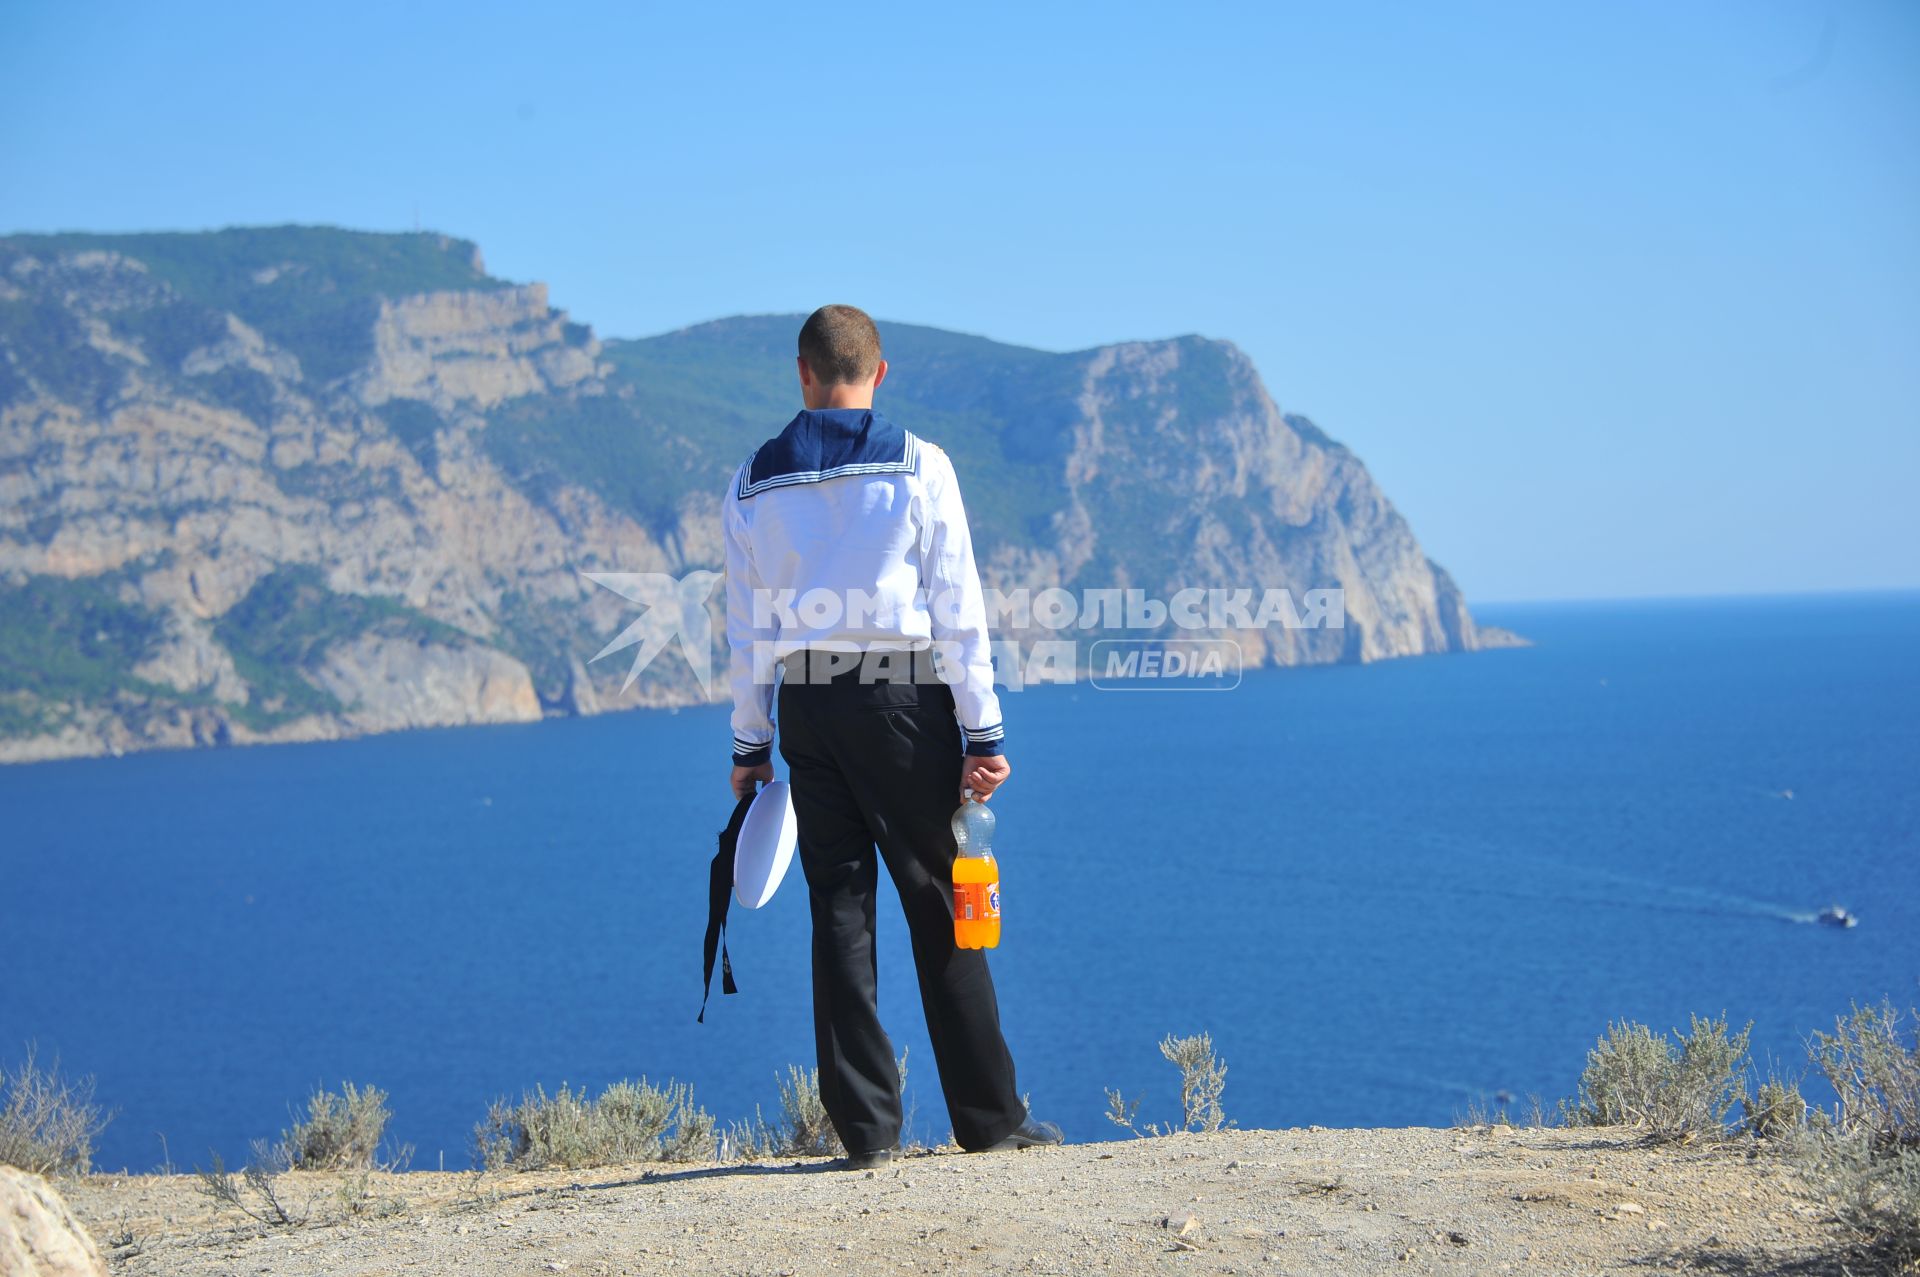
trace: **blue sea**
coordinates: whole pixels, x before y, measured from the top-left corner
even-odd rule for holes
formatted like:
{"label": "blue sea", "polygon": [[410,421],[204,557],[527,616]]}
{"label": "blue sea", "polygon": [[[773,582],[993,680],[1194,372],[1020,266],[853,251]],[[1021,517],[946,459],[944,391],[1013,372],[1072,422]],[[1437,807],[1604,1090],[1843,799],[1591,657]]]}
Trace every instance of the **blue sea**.
{"label": "blue sea", "polygon": [[[1486,607],[1481,618],[1526,633],[1535,647],[1362,666],[1252,672],[1232,692],[1132,694],[1053,686],[1006,697],[1014,778],[996,800],[1006,924],[993,966],[1022,1090],[1075,1141],[1109,1137],[1104,1089],[1142,1097],[1141,1121],[1178,1115],[1177,1077],[1155,1048],[1164,1034],[1209,1031],[1229,1070],[1224,1104],[1241,1126],[1443,1124],[1498,1093],[1571,1094],[1586,1052],[1611,1019],[1680,1026],[1696,1011],[1752,1023],[1755,1055],[1798,1071],[1805,1037],[1857,1001],[1920,1002],[1920,595]],[[242,1159],[314,1087],[348,1080],[383,1087],[416,1167],[467,1166],[469,1132],[494,1096],[636,1076],[684,1079],[722,1121],[775,1107],[777,1070],[811,1060],[806,904],[798,871],[763,911],[735,910],[729,937],[740,988],[696,1024],[708,862],[726,813],[727,713],[716,707],[263,748],[161,753],[0,769],[0,1062],[16,1063],[29,1040],[70,1074],[91,1074],[114,1116],[95,1163],[110,1169]],[[882,887],[882,1012],[907,1063],[919,1138],[948,1132],[896,901]],[[1812,912],[1837,901],[1861,917],[1851,932],[1812,924]]]}

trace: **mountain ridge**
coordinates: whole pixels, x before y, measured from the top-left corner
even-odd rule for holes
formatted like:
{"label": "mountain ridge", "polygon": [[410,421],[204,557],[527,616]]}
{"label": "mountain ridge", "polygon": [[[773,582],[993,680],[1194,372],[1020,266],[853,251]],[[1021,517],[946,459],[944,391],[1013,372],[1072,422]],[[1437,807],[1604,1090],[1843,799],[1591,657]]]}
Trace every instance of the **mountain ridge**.
{"label": "mountain ridge", "polygon": [[[734,466],[793,415],[793,316],[733,316],[639,339],[604,339],[550,304],[545,286],[491,277],[475,244],[447,236],[278,227],[186,232],[0,237],[0,761],[156,747],[327,738],[414,726],[527,719],[706,699],[684,661],[657,661],[633,687],[590,656],[630,618],[631,605],[587,582],[584,572],[682,572],[721,566],[717,501]],[[1282,414],[1237,346],[1198,335],[1053,353],[918,325],[884,323],[890,375],[880,408],[949,451],[963,476],[984,578],[996,588],[1142,589],[1162,597],[1181,586],[1344,588],[1348,629],[1239,634],[1253,664],[1364,660],[1488,646],[1449,575],[1431,563],[1357,457],[1299,414]]]}

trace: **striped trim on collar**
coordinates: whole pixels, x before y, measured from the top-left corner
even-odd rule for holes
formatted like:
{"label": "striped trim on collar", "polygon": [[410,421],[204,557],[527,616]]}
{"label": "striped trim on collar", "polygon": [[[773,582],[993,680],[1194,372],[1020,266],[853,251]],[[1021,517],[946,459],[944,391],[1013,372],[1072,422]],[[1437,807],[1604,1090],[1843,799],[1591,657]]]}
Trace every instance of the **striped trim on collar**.
{"label": "striped trim on collar", "polygon": [[912,473],[917,465],[917,438],[911,432],[902,430],[903,441],[902,454],[897,460],[854,462],[819,470],[774,474],[757,481],[751,481],[753,457],[741,468],[737,493],[738,499],[745,500],[763,491],[778,487],[817,482],[847,475],[897,473]]}

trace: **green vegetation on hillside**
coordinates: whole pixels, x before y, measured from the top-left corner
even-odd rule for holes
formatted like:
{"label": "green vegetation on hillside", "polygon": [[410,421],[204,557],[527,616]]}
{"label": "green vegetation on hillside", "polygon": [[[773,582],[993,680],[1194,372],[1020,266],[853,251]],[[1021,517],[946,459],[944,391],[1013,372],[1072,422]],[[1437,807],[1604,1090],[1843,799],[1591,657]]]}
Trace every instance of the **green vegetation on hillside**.
{"label": "green vegetation on hillside", "polygon": [[113,326],[119,332],[136,340],[150,359],[169,369],[177,368],[192,352],[222,341],[228,336],[228,322],[223,311],[198,301],[168,298],[155,306],[118,308],[112,316]]}
{"label": "green vegetation on hillside", "polygon": [[58,707],[74,702],[102,703],[125,691],[142,696],[172,693],[133,676],[131,670],[150,655],[165,633],[162,620],[150,612],[118,597],[123,574],[73,580],[49,576],[32,577],[23,586],[0,586],[0,736],[29,735],[57,726]]}
{"label": "green vegetation on hillside", "polygon": [[[1023,544],[1044,531],[1045,515],[1061,503],[1057,469],[1068,451],[1085,356],[1043,352],[918,326],[882,323],[890,374],[875,400],[882,414],[947,451],[959,469],[975,535],[984,552],[1003,539]],[[623,421],[554,413],[547,424],[551,436],[578,430],[586,437],[553,447],[552,472],[607,493],[583,455],[609,460],[617,449],[638,449],[638,443],[610,441],[611,430],[648,431],[684,443],[689,451],[679,465],[661,466],[645,499],[659,509],[673,509],[685,491],[697,484],[717,491],[753,450],[783,427],[802,406],[793,360],[801,315],[727,319],[648,339],[605,342],[602,357],[613,364],[628,412]]]}
{"label": "green vegetation on hillside", "polygon": [[23,235],[0,239],[0,249],[40,253],[105,249],[137,260],[186,299],[219,312],[231,312],[300,359],[305,376],[320,382],[335,380],[362,365],[371,353],[371,325],[379,299],[448,289],[486,289],[512,286],[484,273],[474,244],[435,233],[372,233],[311,226],[241,227],[202,233],[164,233]]}
{"label": "green vegetation on hillside", "polygon": [[[79,405],[97,404],[117,392],[123,377],[106,356],[88,344],[85,331],[68,310],[51,302],[26,299],[0,300],[0,406],[26,395],[29,376],[62,400]],[[5,255],[0,253],[0,267],[5,265]]]}
{"label": "green vegetation on hillside", "polygon": [[432,472],[438,464],[435,436],[443,423],[439,413],[426,403],[408,399],[393,399],[382,405],[375,414],[413,454],[424,469]]}
{"label": "green vegetation on hillside", "polygon": [[551,507],[559,488],[570,485],[586,488],[660,534],[677,524],[679,499],[714,468],[703,464],[700,442],[664,427],[641,408],[632,395],[620,394],[568,398],[530,397],[508,402],[491,414],[483,444],[511,482]]}
{"label": "green vegetation on hillside", "polygon": [[[212,703],[204,692],[186,692],[137,677],[131,672],[160,646],[168,628],[163,616],[119,597],[131,574],[126,570],[93,578],[32,577],[20,586],[0,586],[0,736],[31,736],[59,727],[68,706],[121,703],[133,717],[161,707]],[[250,704],[226,706],[236,718],[259,731],[307,714],[341,710],[337,699],[302,676],[332,644],[370,632],[437,642],[460,642],[466,636],[393,598],[337,594],[327,587],[316,568],[299,566],[279,569],[264,578],[214,626],[214,637],[228,650],[251,691]]]}
{"label": "green vegetation on hillside", "polygon": [[[485,445],[512,479],[542,493],[564,485],[584,486],[656,530],[672,526],[689,491],[721,491],[734,469],[798,412],[801,400],[792,358],[802,315],[724,319],[652,338],[604,342],[602,358],[614,366],[612,396],[515,400],[491,415]],[[1063,506],[1062,474],[1072,445],[1089,355],[1046,352],[913,325],[881,324],[890,372],[875,401],[882,414],[947,451],[959,472],[978,551],[983,557],[1005,542],[1020,546],[1052,541],[1051,517]],[[1101,547],[1112,579],[1149,579],[1153,564],[1175,552],[1184,530],[1171,526],[1157,476],[1143,473],[1103,475],[1101,491],[1110,514]],[[1139,427],[1138,415],[1173,410],[1187,423],[1217,420],[1242,407],[1235,388],[1229,346],[1191,337],[1181,341],[1177,380],[1145,401],[1113,405],[1107,415],[1118,423]]]}
{"label": "green vegetation on hillside", "polygon": [[302,677],[333,644],[373,631],[428,641],[458,641],[462,633],[389,597],[340,594],[329,589],[317,568],[301,565],[279,568],[256,583],[247,595],[215,623],[214,636],[231,654],[237,671],[250,687],[253,698],[246,707],[235,707],[235,716],[257,730],[314,713],[335,712],[344,708],[335,696]]}
{"label": "green vegetation on hillside", "polygon": [[790,354],[799,319],[784,339],[788,353],[785,358],[756,332],[739,333],[733,320],[638,341],[613,341],[603,344],[602,358],[614,366],[614,397],[547,409],[536,432],[523,417],[508,413],[507,431],[490,425],[488,447],[515,474],[531,468],[546,477],[587,487],[656,529],[674,522],[682,499],[694,492],[718,493],[745,456],[789,421],[800,405]]}
{"label": "green vegetation on hillside", "polygon": [[537,697],[548,706],[562,703],[572,682],[571,657],[580,641],[577,615],[569,608],[539,605],[520,590],[504,590],[494,615],[498,627],[495,643],[529,669]]}

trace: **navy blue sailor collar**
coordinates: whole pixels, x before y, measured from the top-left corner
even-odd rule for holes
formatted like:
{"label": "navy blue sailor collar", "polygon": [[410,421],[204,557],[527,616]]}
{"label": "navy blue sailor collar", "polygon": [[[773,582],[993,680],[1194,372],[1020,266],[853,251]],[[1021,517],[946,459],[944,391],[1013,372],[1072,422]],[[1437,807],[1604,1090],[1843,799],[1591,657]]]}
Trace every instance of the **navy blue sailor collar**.
{"label": "navy blue sailor collar", "polygon": [[742,501],[770,488],[817,482],[845,475],[913,472],[916,463],[917,439],[869,408],[802,410],[779,435],[760,446],[743,471],[737,494]]}

